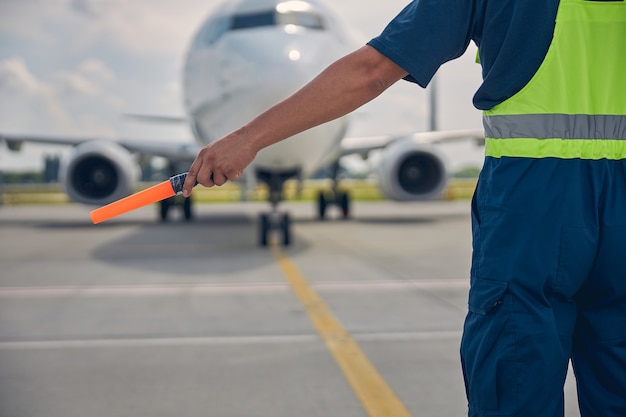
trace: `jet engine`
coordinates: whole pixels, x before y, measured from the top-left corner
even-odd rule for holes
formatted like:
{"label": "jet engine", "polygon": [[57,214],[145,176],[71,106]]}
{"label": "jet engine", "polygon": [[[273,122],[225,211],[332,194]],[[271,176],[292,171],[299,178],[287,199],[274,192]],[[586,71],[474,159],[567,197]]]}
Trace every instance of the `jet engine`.
{"label": "jet engine", "polygon": [[67,159],[63,161],[60,171],[60,180],[68,196],[74,201],[85,204],[98,205],[103,205],[127,196],[133,192],[135,184],[138,178],[139,168],[131,153],[123,147],[112,141],[102,141],[96,140],[83,143],[75,147]]}
{"label": "jet engine", "polygon": [[419,200],[427,200],[435,197],[443,191],[447,183],[448,176],[444,160],[432,144],[425,144],[412,136],[397,140],[388,146],[383,152],[379,168],[379,185],[383,195],[389,199],[400,201]]}

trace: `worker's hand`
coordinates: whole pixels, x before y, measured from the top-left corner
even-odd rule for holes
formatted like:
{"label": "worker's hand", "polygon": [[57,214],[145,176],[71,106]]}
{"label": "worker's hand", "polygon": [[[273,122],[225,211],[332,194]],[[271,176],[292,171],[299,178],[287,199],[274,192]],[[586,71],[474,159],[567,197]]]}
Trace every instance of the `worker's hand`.
{"label": "worker's hand", "polygon": [[188,198],[191,193],[191,190],[196,183],[209,187],[216,185],[220,186],[227,182],[236,180],[240,177],[244,170],[252,161],[256,155],[256,150],[252,149],[245,137],[236,133],[233,133],[215,142],[210,143],[201,149],[189,170],[183,188],[183,195]]}

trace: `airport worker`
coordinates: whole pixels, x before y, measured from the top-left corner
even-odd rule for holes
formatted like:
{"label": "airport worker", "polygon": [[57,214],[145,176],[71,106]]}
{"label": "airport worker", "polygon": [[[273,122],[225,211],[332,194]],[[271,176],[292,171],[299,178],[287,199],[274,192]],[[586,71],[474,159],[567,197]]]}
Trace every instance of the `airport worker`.
{"label": "airport worker", "polygon": [[484,111],[485,161],[472,202],[473,252],[468,307],[461,344],[461,362],[471,416],[555,417],[564,415],[563,387],[570,359],[576,376],[580,410],[583,417],[626,417],[626,1],[554,0],[416,0],[409,4],[380,35],[361,48],[334,63],[301,90],[231,134],[201,150],[190,169],[183,192],[188,196],[195,181],[209,187],[237,179],[259,150],[303,130],[345,114],[371,100],[402,77],[425,87],[441,64],[462,54],[471,40],[478,45],[484,80],[474,96],[474,106]]}

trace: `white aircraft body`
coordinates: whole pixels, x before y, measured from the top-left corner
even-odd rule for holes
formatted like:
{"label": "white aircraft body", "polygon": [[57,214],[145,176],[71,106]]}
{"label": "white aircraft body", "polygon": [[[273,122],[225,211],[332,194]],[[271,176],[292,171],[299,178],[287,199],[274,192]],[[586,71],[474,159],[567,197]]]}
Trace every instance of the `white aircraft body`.
{"label": "white aircraft body", "polygon": [[[66,192],[72,200],[89,205],[103,205],[131,194],[139,177],[136,155],[152,155],[163,156],[178,166],[190,164],[201,147],[227,134],[294,92],[335,60],[355,48],[336,17],[318,0],[226,0],[211,13],[196,35],[188,51],[183,74],[183,86],[186,115],[197,142],[196,146],[158,144],[141,141],[79,138],[39,137],[23,135],[0,135],[11,149],[18,149],[24,141],[74,146],[73,151],[61,166],[60,178]],[[273,211],[260,216],[260,243],[266,246],[270,232],[279,231],[283,245],[291,242],[289,215],[277,213],[276,206],[282,199],[282,188],[286,180],[306,178],[324,167],[338,168],[339,157],[351,153],[365,154],[374,149],[382,149],[379,177],[381,191],[388,198],[402,201],[428,199],[439,195],[446,185],[447,175],[445,164],[433,145],[445,141],[483,138],[483,132],[476,130],[423,132],[402,136],[383,136],[364,138],[345,138],[350,119],[344,117],[312,129],[262,150],[240,178],[244,183],[253,184],[258,181],[268,184]],[[318,202],[319,216],[323,218],[328,204],[339,204],[345,217],[349,215],[349,196],[338,191],[336,179],[332,194],[320,194]],[[187,220],[191,217],[191,200],[187,199],[184,206]],[[163,201],[161,215],[164,220],[171,202]]]}

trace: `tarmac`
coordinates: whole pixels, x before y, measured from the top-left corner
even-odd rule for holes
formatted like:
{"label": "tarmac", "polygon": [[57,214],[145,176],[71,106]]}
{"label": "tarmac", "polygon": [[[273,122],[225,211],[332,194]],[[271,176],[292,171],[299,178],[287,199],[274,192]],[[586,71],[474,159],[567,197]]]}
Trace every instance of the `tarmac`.
{"label": "tarmac", "polygon": [[[78,205],[0,206],[0,417],[216,417],[371,416],[451,417],[468,415],[458,350],[466,308],[471,250],[469,201],[435,201],[414,203],[355,202],[351,219],[343,220],[331,207],[329,220],[318,222],[312,202],[296,202],[283,205],[293,218],[293,245],[262,248],[257,245],[258,214],[268,207],[259,203],[196,204],[194,222],[184,222],[179,216],[166,223],[158,222],[156,206],[145,207],[98,225],[91,225],[88,207]],[[566,417],[578,417],[574,382],[570,375],[566,384]]]}

